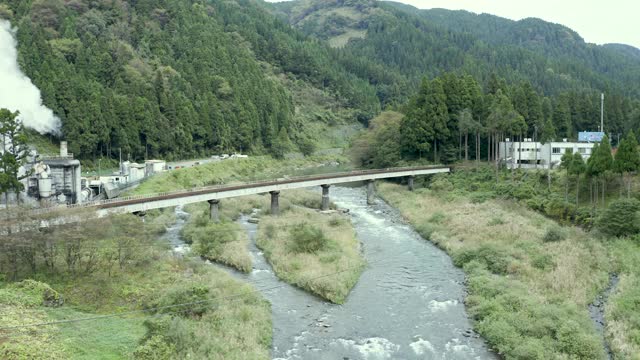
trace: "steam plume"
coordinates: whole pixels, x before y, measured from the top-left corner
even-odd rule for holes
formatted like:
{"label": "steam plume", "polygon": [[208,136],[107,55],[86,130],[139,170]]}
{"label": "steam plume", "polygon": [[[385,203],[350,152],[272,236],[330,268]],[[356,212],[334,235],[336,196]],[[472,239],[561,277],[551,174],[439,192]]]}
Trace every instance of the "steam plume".
{"label": "steam plume", "polygon": [[8,21],[0,19],[0,108],[6,108],[12,111],[20,110],[20,118],[25,126],[33,129],[43,134],[48,133],[59,134],[60,128],[60,119],[55,116],[53,112],[42,104],[40,91],[20,69],[17,60],[17,43],[14,36],[15,32],[11,27]]}

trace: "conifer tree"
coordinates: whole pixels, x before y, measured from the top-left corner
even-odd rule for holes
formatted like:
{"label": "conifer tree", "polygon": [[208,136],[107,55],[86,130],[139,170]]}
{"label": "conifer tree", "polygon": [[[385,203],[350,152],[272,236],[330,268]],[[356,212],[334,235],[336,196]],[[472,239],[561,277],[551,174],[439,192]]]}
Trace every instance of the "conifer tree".
{"label": "conifer tree", "polygon": [[569,168],[569,174],[575,176],[576,182],[576,206],[578,206],[579,200],[580,177],[586,170],[586,166],[584,160],[582,156],[579,152],[573,153],[573,159]]}
{"label": "conifer tree", "polygon": [[561,168],[566,170],[565,187],[565,202],[568,202],[568,198],[569,178],[570,172],[573,166],[573,162],[574,158],[572,149],[566,149],[566,151],[565,152],[561,158],[561,162],[560,166]]}
{"label": "conifer tree", "polygon": [[[611,171],[613,167],[613,158],[611,154],[611,149],[608,137],[605,135],[600,143],[592,149],[592,153],[587,163],[587,172],[592,178],[601,180],[602,184],[602,200],[604,205],[605,199],[606,183],[606,179],[609,171]],[[598,203],[598,190],[596,186],[595,202]]]}
{"label": "conifer tree", "polygon": [[13,112],[6,109],[0,109],[0,141],[2,144],[2,152],[0,158],[0,193],[5,194],[6,205],[8,208],[8,195],[11,191],[16,194],[16,198],[19,202],[19,193],[25,188],[21,181],[31,174],[27,173],[20,174],[21,167],[26,163],[28,154],[27,137],[22,124],[19,118],[19,111]]}
{"label": "conifer tree", "polygon": [[622,176],[627,189],[627,197],[630,197],[632,178],[632,174],[640,170],[640,154],[638,150],[638,144],[635,137],[632,132],[629,132],[627,136],[621,141],[616,154],[614,162],[614,170]]}

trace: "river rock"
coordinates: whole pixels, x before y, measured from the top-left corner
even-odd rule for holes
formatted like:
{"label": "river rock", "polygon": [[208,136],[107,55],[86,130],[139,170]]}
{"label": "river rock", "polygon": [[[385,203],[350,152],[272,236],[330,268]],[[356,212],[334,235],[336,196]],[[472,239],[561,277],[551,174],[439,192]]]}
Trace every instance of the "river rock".
{"label": "river rock", "polygon": [[249,218],[247,221],[250,223],[254,224],[258,224],[260,221],[260,219],[256,218]]}

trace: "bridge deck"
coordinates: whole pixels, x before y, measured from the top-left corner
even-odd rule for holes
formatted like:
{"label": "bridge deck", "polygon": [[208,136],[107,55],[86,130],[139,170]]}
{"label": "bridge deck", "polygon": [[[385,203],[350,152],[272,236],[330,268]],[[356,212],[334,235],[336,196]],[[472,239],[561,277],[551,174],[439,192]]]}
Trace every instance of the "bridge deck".
{"label": "bridge deck", "polygon": [[283,179],[260,181],[229,185],[219,185],[172,192],[132,196],[55,208],[34,210],[29,213],[33,215],[69,209],[80,209],[84,208],[96,210],[101,214],[120,212],[127,212],[131,213],[213,200],[300,188],[356,182],[379,179],[403,177],[425,175],[450,172],[450,168],[445,166],[430,166],[428,167],[419,167],[367,170],[287,178]]}

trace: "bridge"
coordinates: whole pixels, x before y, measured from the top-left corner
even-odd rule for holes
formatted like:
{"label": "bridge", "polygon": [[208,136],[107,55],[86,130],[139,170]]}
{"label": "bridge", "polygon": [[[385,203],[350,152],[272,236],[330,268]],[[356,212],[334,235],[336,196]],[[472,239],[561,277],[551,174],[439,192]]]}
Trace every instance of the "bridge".
{"label": "bridge", "polygon": [[329,210],[329,190],[331,185],[359,182],[365,182],[367,186],[367,203],[372,204],[375,196],[374,181],[379,179],[398,178],[407,178],[409,190],[413,190],[415,176],[450,172],[450,168],[443,166],[427,166],[417,167],[364,170],[328,174],[294,177],[281,179],[250,182],[240,184],[220,185],[170,192],[140,195],[98,201],[52,208],[36,209],[29,212],[30,215],[53,213],[64,215],[64,211],[76,209],[86,213],[95,211],[99,217],[117,213],[131,213],[143,215],[149,210],[178,206],[207,201],[210,205],[210,216],[213,221],[219,221],[218,205],[222,199],[256,194],[271,193],[271,213],[275,215],[279,214],[279,191],[320,186],[322,190],[322,210]]}

